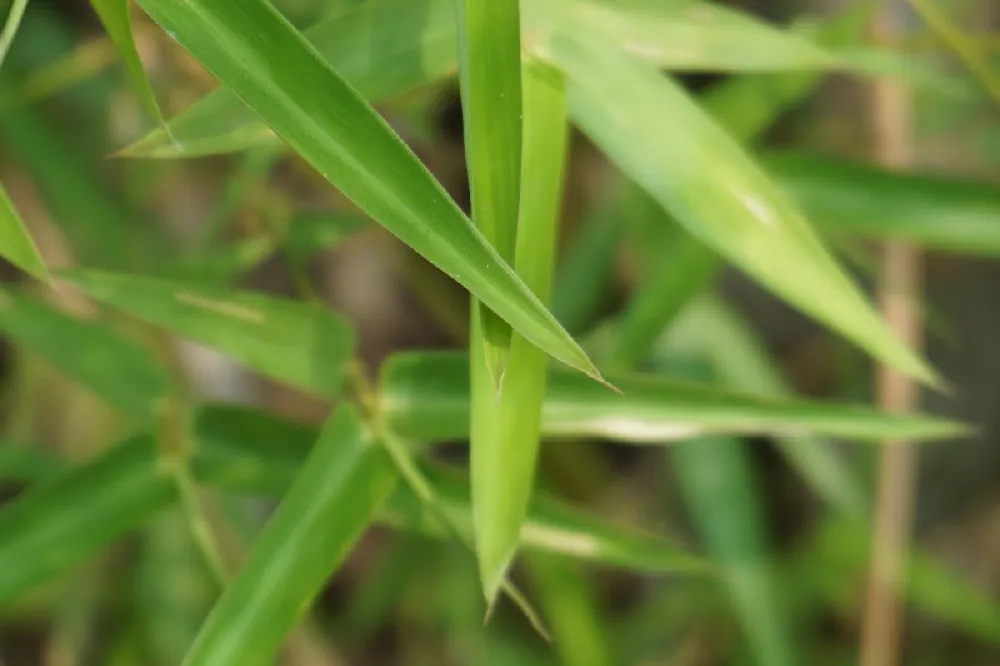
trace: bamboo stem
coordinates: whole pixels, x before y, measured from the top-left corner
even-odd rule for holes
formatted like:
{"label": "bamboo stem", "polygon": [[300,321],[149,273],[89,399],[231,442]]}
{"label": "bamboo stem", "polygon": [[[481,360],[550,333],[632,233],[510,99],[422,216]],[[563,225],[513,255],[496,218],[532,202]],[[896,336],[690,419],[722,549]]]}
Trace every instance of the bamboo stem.
{"label": "bamboo stem", "polygon": [[[876,510],[866,603],[862,632],[861,666],[893,666],[899,662],[902,624],[902,604],[899,592],[903,578],[912,528],[912,516],[916,482],[917,453],[907,442],[887,442],[881,453]],[[923,341],[922,324],[916,297],[921,288],[920,256],[915,248],[904,243],[892,242],[885,245],[882,258],[879,298],[884,317],[897,335],[912,348],[921,348]],[[872,95],[872,120],[875,131],[875,157],[883,166],[901,168],[912,162],[911,134],[912,130],[911,103],[906,89],[900,82],[881,80],[874,84]],[[919,399],[919,389],[912,380],[881,365],[876,378],[876,388],[880,407],[890,412],[908,412],[914,409]],[[898,23],[901,6],[888,1],[873,27],[877,39],[891,41],[903,32]]]}

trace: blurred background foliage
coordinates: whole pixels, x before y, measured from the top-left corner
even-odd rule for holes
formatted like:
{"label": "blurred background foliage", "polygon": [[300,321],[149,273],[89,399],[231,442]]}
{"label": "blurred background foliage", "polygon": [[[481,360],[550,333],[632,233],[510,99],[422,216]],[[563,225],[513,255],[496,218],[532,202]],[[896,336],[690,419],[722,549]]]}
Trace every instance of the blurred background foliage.
{"label": "blurred background foliage", "polygon": [[[525,553],[513,577],[538,605],[555,640],[548,645],[506,600],[485,627],[475,565],[463,546],[420,532],[391,530],[392,514],[364,534],[279,657],[290,666],[350,664],[651,664],[855,664],[869,540],[858,518],[866,514],[874,478],[875,448],[836,443],[833,460],[799,454],[809,438],[717,434],[672,448],[608,445],[596,436],[556,438],[543,446],[538,485],[592,516],[677,539],[690,552],[721,554],[729,580],[682,574],[684,560],[663,562],[655,544],[643,564],[641,541],[592,562],[538,549]],[[49,265],[180,275],[291,298],[314,294],[353,326],[361,360],[372,374],[394,353],[414,349],[452,349],[467,344],[468,300],[463,290],[356,211],[294,154],[279,144],[179,161],[110,157],[156,128],[87,0],[33,0],[0,75],[0,177]],[[927,248],[924,306],[928,321],[928,356],[956,388],[951,397],[927,392],[922,410],[977,426],[975,436],[923,446],[903,664],[1000,664],[1000,346],[1000,188],[1000,106],[931,30],[914,15],[907,37],[890,48],[913,67],[916,177],[902,182],[870,166],[869,86],[854,73],[827,73],[818,88],[755,130],[761,100],[738,98],[725,72],[682,71],[676,75],[793,192],[863,282],[872,284],[874,239],[907,237]],[[801,315],[742,275],[685,246],[654,203],[615,171],[581,132],[572,133],[553,309],[566,327],[611,364],[713,382],[752,393],[871,404],[872,368],[865,354]],[[0,604],[0,662],[6,666],[180,664],[218,592],[180,508],[169,508],[152,480],[144,493],[120,495],[154,517],[60,576]],[[24,291],[83,321],[95,315],[95,304],[74,291],[42,289],[5,263],[2,309],[0,494],[8,502],[67,467],[93,459],[131,430],[136,394],[105,371],[118,362],[155,395],[162,379],[126,348],[114,360],[85,354],[91,333],[17,299]],[[300,461],[330,407],[328,386],[265,377],[204,346],[178,341],[184,384],[196,400],[253,405],[303,426],[297,440],[263,422],[244,433],[248,441],[277,442],[288,466]],[[380,102],[378,108],[465,210],[469,207],[460,104],[454,76]],[[139,11],[133,12],[136,45],[165,117],[172,118],[215,87],[213,79]],[[215,480],[234,492],[200,491],[228,560],[236,562],[274,507],[275,490],[258,470]],[[941,9],[1000,73],[1000,5],[989,0],[937,0]],[[836,14],[841,3],[749,0],[732,4],[775,24]],[[356,2],[349,0],[274,0],[297,27],[308,27]],[[210,477],[228,450],[223,436],[196,460]],[[208,442],[223,412],[194,415],[199,438]],[[151,332],[124,318],[115,323],[133,339],[147,342]],[[443,460],[464,461],[463,446],[444,444],[435,450]],[[135,470],[153,466],[137,441]],[[80,524],[81,534],[114,527]],[[783,654],[794,635],[794,662]],[[0,570],[0,590],[13,576]]]}

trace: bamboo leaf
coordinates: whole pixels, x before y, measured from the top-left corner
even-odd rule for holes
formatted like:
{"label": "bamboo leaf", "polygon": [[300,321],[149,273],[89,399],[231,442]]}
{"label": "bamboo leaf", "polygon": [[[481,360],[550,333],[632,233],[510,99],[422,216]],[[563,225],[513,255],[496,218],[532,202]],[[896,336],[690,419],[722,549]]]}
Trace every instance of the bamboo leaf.
{"label": "bamboo leaf", "polygon": [[993,257],[1000,256],[1000,187],[947,177],[908,173],[896,173],[869,165],[793,152],[770,152],[763,155],[763,162],[775,175],[779,183],[811,216],[823,232],[832,236],[853,235],[874,239],[894,239],[903,240],[934,250]]}
{"label": "bamboo leaf", "polygon": [[328,422],[284,498],[254,544],[243,567],[215,605],[183,663],[187,666],[213,666],[270,664],[285,639],[314,600],[326,579],[338,568],[395,485],[395,473],[387,457],[361,423],[356,409],[342,405]]}
{"label": "bamboo leaf", "polygon": [[[662,3],[636,8],[602,0],[598,2],[524,2],[522,27],[527,40],[533,42],[558,29],[580,30],[590,37],[625,45],[634,55],[675,70],[765,71],[807,67],[810,72],[835,65],[837,61],[801,36],[779,30],[736,11],[706,3]],[[457,32],[454,0],[372,0],[336,12],[303,33],[324,59],[370,102],[378,103],[451,75],[458,70]],[[169,132],[157,129],[121,152],[125,156],[158,158],[183,158],[238,151],[275,139],[266,125],[229,90],[219,88],[168,122]]]}
{"label": "bamboo leaf", "polygon": [[804,36],[776,28],[736,9],[708,2],[683,1],[666,3],[655,0],[619,0],[550,2],[538,4],[537,11],[546,17],[545,27],[580,35],[618,45],[633,56],[670,70],[721,71],[734,72],[831,68],[839,64],[835,58]]}
{"label": "bamboo leaf", "polygon": [[747,455],[739,441],[723,437],[699,437],[673,447],[672,456],[677,472],[676,476],[692,518],[712,560],[718,567],[735,612],[742,624],[757,663],[769,666],[790,666],[796,662],[792,655],[790,623],[777,593],[777,580],[766,544],[762,512],[757,499],[761,496]]}
{"label": "bamboo leaf", "polygon": [[[598,377],[596,369],[580,348],[474,228],[423,165],[354,89],[324,63],[321,57],[289,23],[264,0],[246,0],[238,6],[218,0],[193,0],[180,5],[170,0],[140,0],[144,9],[217,77],[254,110],[310,164],[351,198],[360,208],[465,287],[524,336],[562,362]],[[272,68],[273,53],[281,53],[281,71]]]}
{"label": "bamboo leaf", "polygon": [[[149,436],[137,436],[108,449],[98,457],[72,469],[54,461],[25,460],[18,469],[4,466],[16,475],[39,475],[40,483],[0,510],[0,608],[15,600],[18,595],[74,566],[114,541],[146,524],[155,513],[180,503],[169,471],[158,462],[156,449]],[[195,447],[190,467],[198,480],[225,493],[280,498],[290,488],[318,437],[315,429],[243,407],[212,404],[199,410],[194,421]],[[706,575],[706,565],[677,544],[652,535],[608,523],[543,496],[534,498],[521,534],[524,546],[535,551],[555,553],[596,564],[655,574],[678,573]],[[427,515],[426,506],[405,487],[399,487],[376,517],[381,524],[448,539],[439,522]],[[436,466],[421,470],[432,481],[434,492],[442,500],[453,520],[472,533],[470,489],[465,477]]]}
{"label": "bamboo leaf", "polygon": [[[534,484],[542,402],[545,391],[548,364],[546,356],[519,335],[512,336],[499,396],[494,395],[482,374],[479,384],[474,363],[472,372],[471,463],[473,503],[479,560],[487,599],[492,599],[514,556]],[[521,174],[521,198],[516,240],[515,267],[519,275],[544,304],[549,302],[562,194],[568,130],[562,76],[539,63],[528,61],[524,67],[524,158]]]}
{"label": "bamboo leaf", "polygon": [[779,190],[761,168],[671,80],[620,51],[560,34],[543,47],[550,59],[565,70],[570,81],[568,93],[572,117],[624,172],[636,181],[694,235],[790,303],[856,343],[884,363],[929,384],[941,385],[934,369],[893,335],[854,283],[840,268],[795,206]]}
{"label": "bamboo leaf", "polygon": [[172,501],[175,485],[166,470],[158,466],[153,445],[149,440],[135,439],[115,447],[94,461],[75,469],[71,469],[28,491],[0,511],[0,607],[14,600],[18,595],[62,572],[141,524],[153,513]]}
{"label": "bamboo leaf", "polygon": [[[491,2],[472,0],[457,0],[457,13],[460,86],[463,114],[464,143],[471,198],[472,220],[487,242],[495,248],[503,261],[513,264],[518,225],[519,190],[521,170],[522,115],[520,24],[519,4],[517,0],[498,0]],[[479,318],[479,335],[473,333],[474,344],[481,344],[487,373],[497,392],[504,373],[511,335],[510,327],[493,313],[472,300],[473,316]],[[474,391],[480,386],[474,379]]]}
{"label": "bamboo leaf", "polygon": [[147,112],[160,126],[164,126],[164,120],[155,96],[136,47],[130,13],[130,0],[89,0],[92,6],[123,61],[129,77]]}
{"label": "bamboo leaf", "polygon": [[[962,436],[969,431],[958,423],[926,415],[897,416],[863,406],[802,400],[781,400],[727,391],[703,384],[673,380],[660,375],[644,374],[611,375],[623,394],[617,394],[572,373],[552,367],[542,415],[542,434],[547,437],[597,437],[640,444],[655,444],[707,434],[758,434],[797,435],[807,433],[876,442],[895,437],[920,441]],[[454,441],[469,436],[468,355],[450,352],[420,352],[395,355],[383,365],[380,387],[380,406],[389,426],[403,437],[416,441]]]}
{"label": "bamboo leaf", "polygon": [[146,322],[219,350],[250,368],[267,376],[321,396],[334,396],[340,391],[343,370],[354,351],[354,335],[347,323],[334,313],[315,304],[283,300],[249,292],[237,292],[221,288],[141,276],[91,271],[75,271],[63,276],[71,283],[99,301],[127,312]]}
{"label": "bamboo leaf", "polygon": [[78,319],[62,312],[37,299],[11,291],[0,291],[0,329],[16,344],[38,355],[103,399],[137,424],[147,424],[167,392],[167,376],[146,350],[134,342],[118,335],[105,324]]}
{"label": "bamboo leaf", "polygon": [[[706,295],[688,306],[659,346],[690,356],[694,354],[709,363],[714,374],[735,390],[781,399],[791,397],[791,392],[763,345],[746,323],[722,303]],[[817,494],[846,515],[863,518],[867,511],[867,500],[864,490],[846,462],[830,444],[806,435],[784,434],[775,441],[785,457]]]}
{"label": "bamboo leaf", "polygon": [[[424,84],[443,78],[457,71],[455,0],[372,0],[343,7],[302,33],[330,65],[361,95],[372,103],[381,102]],[[214,91],[169,121],[168,131],[155,130],[119,154],[136,157],[169,158],[194,157],[242,150],[274,139],[273,134],[255,113],[243,103],[234,91],[223,87]]]}
{"label": "bamboo leaf", "polygon": [[36,246],[23,221],[19,216],[2,185],[0,185],[0,254],[11,263],[39,279],[44,280],[49,280],[48,270]]}

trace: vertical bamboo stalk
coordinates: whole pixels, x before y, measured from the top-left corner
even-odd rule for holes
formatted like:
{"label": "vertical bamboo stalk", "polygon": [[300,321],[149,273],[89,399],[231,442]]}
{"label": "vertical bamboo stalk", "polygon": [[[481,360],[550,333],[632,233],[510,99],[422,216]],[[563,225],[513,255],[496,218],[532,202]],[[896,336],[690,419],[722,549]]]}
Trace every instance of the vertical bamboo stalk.
{"label": "vertical bamboo stalk", "polygon": [[[877,501],[861,649],[861,666],[894,666],[899,660],[903,605],[900,596],[912,527],[912,516],[916,482],[917,453],[908,442],[887,442],[881,453]],[[914,349],[923,344],[922,324],[916,301],[921,285],[920,255],[915,248],[904,243],[890,242],[883,247],[879,299],[885,318],[898,336]],[[904,168],[912,162],[912,133],[911,101],[903,83],[881,79],[874,84],[872,94],[872,117],[877,162],[891,168]],[[880,365],[876,379],[876,388],[880,406],[888,412],[912,412],[919,400],[919,388],[909,379]],[[873,32],[880,41],[891,42],[903,32],[901,21],[905,3],[888,0],[875,21]]]}

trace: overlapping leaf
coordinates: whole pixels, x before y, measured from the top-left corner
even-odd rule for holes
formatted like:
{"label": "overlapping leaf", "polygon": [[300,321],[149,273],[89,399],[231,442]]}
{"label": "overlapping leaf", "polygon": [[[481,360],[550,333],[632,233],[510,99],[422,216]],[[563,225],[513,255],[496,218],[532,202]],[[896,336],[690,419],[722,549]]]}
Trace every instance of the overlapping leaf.
{"label": "overlapping leaf", "polygon": [[[655,374],[611,375],[623,394],[618,394],[565,370],[552,367],[542,415],[543,436],[598,437],[617,441],[657,444],[704,434],[798,434],[806,432],[876,442],[893,436],[918,441],[962,436],[968,430],[958,423],[926,415],[896,416],[863,406],[828,404],[815,401],[770,399],[716,389],[707,385],[672,380]],[[451,352],[419,352],[396,355],[383,366],[381,382],[381,407],[389,425],[400,434],[415,441],[452,441],[468,437],[469,394],[468,355]]]}
{"label": "overlapping leaf", "polygon": [[[779,30],[733,10],[701,2],[646,4],[642,6],[625,6],[607,1],[560,2],[524,2],[524,28],[527,40],[535,42],[554,29],[566,29],[627,46],[633,54],[667,68],[701,70],[763,70],[830,67],[837,61],[802,37]],[[329,64],[369,101],[377,103],[454,73],[458,70],[457,31],[453,0],[372,0],[335,13],[303,33]],[[242,150],[272,138],[271,132],[232,92],[220,88],[169,122],[170,133],[156,130],[123,152],[128,155],[148,157],[190,157]]]}
{"label": "overlapping leaf", "polygon": [[[181,4],[166,0],[142,0],[141,5],[210,71],[264,119],[301,156],[373,218],[467,289],[529,340],[560,361],[593,375],[597,372],[585,354],[469,222],[441,186],[385,122],[348,83],[326,65],[318,52],[265,0],[246,0],[237,6],[217,0],[195,0]],[[281,69],[274,68],[274,53],[280,53]]]}
{"label": "overlapping leaf", "polygon": [[2,185],[0,185],[0,254],[16,266],[41,279],[48,279],[48,272],[44,262],[36,246],[23,221],[19,216]]}
{"label": "overlapping leaf", "polygon": [[116,334],[107,324],[75,318],[38,299],[15,292],[0,291],[0,329],[16,344],[38,355],[100,397],[136,423],[147,423],[154,413],[158,402],[165,397],[167,390],[166,376],[147,351],[133,341]]}
{"label": "overlapping leaf", "polygon": [[577,123],[625,173],[635,180],[690,232],[787,301],[858,344],[882,362],[932,385],[941,382],[932,368],[891,333],[857,287],[832,258],[799,211],[750,157],[671,80],[619,50],[559,33],[542,48],[550,59],[566,71],[570,83],[568,91],[571,113]]}
{"label": "overlapping leaf", "polygon": [[238,292],[192,283],[171,281],[137,275],[114,274],[96,271],[79,271],[65,274],[65,278],[94,298],[180,336],[197,341],[221,351],[262,374],[323,396],[334,396],[340,388],[344,368],[354,352],[354,335],[347,323],[334,313],[315,304],[291,301],[249,292]]}

